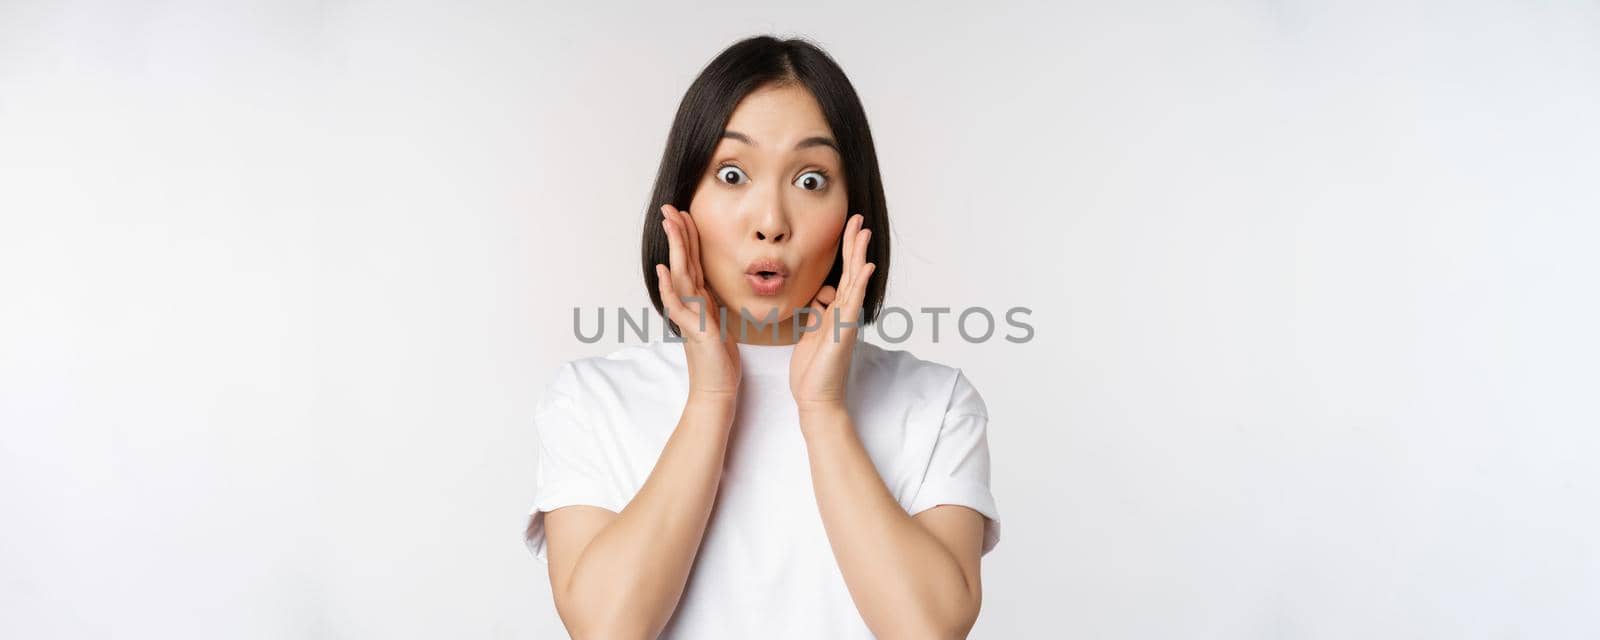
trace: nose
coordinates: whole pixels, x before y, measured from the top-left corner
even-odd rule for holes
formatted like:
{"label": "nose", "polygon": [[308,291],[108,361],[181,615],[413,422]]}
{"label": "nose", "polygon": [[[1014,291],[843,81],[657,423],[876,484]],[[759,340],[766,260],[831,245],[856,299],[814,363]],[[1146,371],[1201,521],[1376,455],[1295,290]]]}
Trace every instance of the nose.
{"label": "nose", "polygon": [[772,233],[758,228],[755,233],[757,239],[765,241],[770,237],[774,243],[781,242],[785,235],[785,232],[780,232]]}
{"label": "nose", "polygon": [[768,193],[758,194],[752,191],[750,203],[754,209],[752,218],[753,234],[757,241],[779,243],[791,236],[787,213],[780,190],[772,189]]}

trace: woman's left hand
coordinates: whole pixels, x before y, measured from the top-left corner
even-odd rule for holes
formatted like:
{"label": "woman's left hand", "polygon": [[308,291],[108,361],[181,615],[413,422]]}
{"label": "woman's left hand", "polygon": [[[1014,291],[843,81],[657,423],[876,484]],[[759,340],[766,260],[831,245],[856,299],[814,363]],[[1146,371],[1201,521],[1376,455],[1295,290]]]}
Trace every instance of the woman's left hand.
{"label": "woman's left hand", "polygon": [[845,391],[853,350],[860,326],[845,325],[837,330],[838,336],[835,340],[835,326],[847,323],[861,324],[864,294],[876,265],[864,261],[871,230],[861,228],[864,219],[859,213],[850,219],[842,236],[841,254],[844,262],[839,288],[823,285],[806,308],[795,313],[806,313],[803,326],[809,329],[802,334],[793,352],[790,367],[791,390],[800,410],[842,408],[845,404]]}

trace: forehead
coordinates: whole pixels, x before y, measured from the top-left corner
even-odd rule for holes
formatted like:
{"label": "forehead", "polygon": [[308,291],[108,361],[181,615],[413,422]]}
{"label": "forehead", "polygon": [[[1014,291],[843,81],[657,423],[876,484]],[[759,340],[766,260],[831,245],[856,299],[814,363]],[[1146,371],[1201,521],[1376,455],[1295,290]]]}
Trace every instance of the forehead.
{"label": "forehead", "polygon": [[795,84],[761,87],[745,96],[736,106],[725,129],[738,131],[751,137],[762,146],[775,144],[787,149],[795,141],[812,136],[831,136],[832,132],[814,96],[804,86]]}

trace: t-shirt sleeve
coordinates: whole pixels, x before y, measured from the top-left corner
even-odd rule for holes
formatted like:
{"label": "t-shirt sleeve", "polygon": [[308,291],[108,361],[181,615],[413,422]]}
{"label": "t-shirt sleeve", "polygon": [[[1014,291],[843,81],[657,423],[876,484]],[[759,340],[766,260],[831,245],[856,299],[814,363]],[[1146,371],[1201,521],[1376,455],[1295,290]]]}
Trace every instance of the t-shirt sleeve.
{"label": "t-shirt sleeve", "polygon": [[535,496],[524,533],[525,545],[538,560],[547,562],[547,543],[544,525],[544,513],[564,506],[589,505],[620,512],[627,502],[615,483],[602,446],[598,424],[586,417],[583,399],[574,367],[569,361],[559,368],[546,386],[535,410],[533,420],[538,439]]}
{"label": "t-shirt sleeve", "polygon": [[954,387],[922,481],[908,511],[912,515],[941,504],[966,506],[986,516],[981,554],[986,554],[997,545],[1000,535],[1000,518],[990,486],[990,457],[987,439],[988,413],[983,399],[964,374],[958,370]]}

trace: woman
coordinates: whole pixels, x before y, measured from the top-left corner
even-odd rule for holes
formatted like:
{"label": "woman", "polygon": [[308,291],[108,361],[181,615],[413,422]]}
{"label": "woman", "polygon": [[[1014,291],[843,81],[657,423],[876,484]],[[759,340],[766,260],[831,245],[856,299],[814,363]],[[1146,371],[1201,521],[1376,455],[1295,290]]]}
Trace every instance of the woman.
{"label": "woman", "polygon": [[541,443],[537,494],[526,533],[528,547],[547,564],[556,608],[568,631],[576,638],[949,638],[967,635],[981,604],[980,558],[998,543],[1000,521],[990,492],[985,403],[960,370],[858,341],[860,328],[877,319],[888,273],[888,218],[872,139],[860,101],[842,71],[824,52],[806,41],[756,37],[735,44],[715,58],[689,87],[672,125],[643,232],[643,273],[654,305],[676,337],[563,364],[552,377],[535,415]]}

